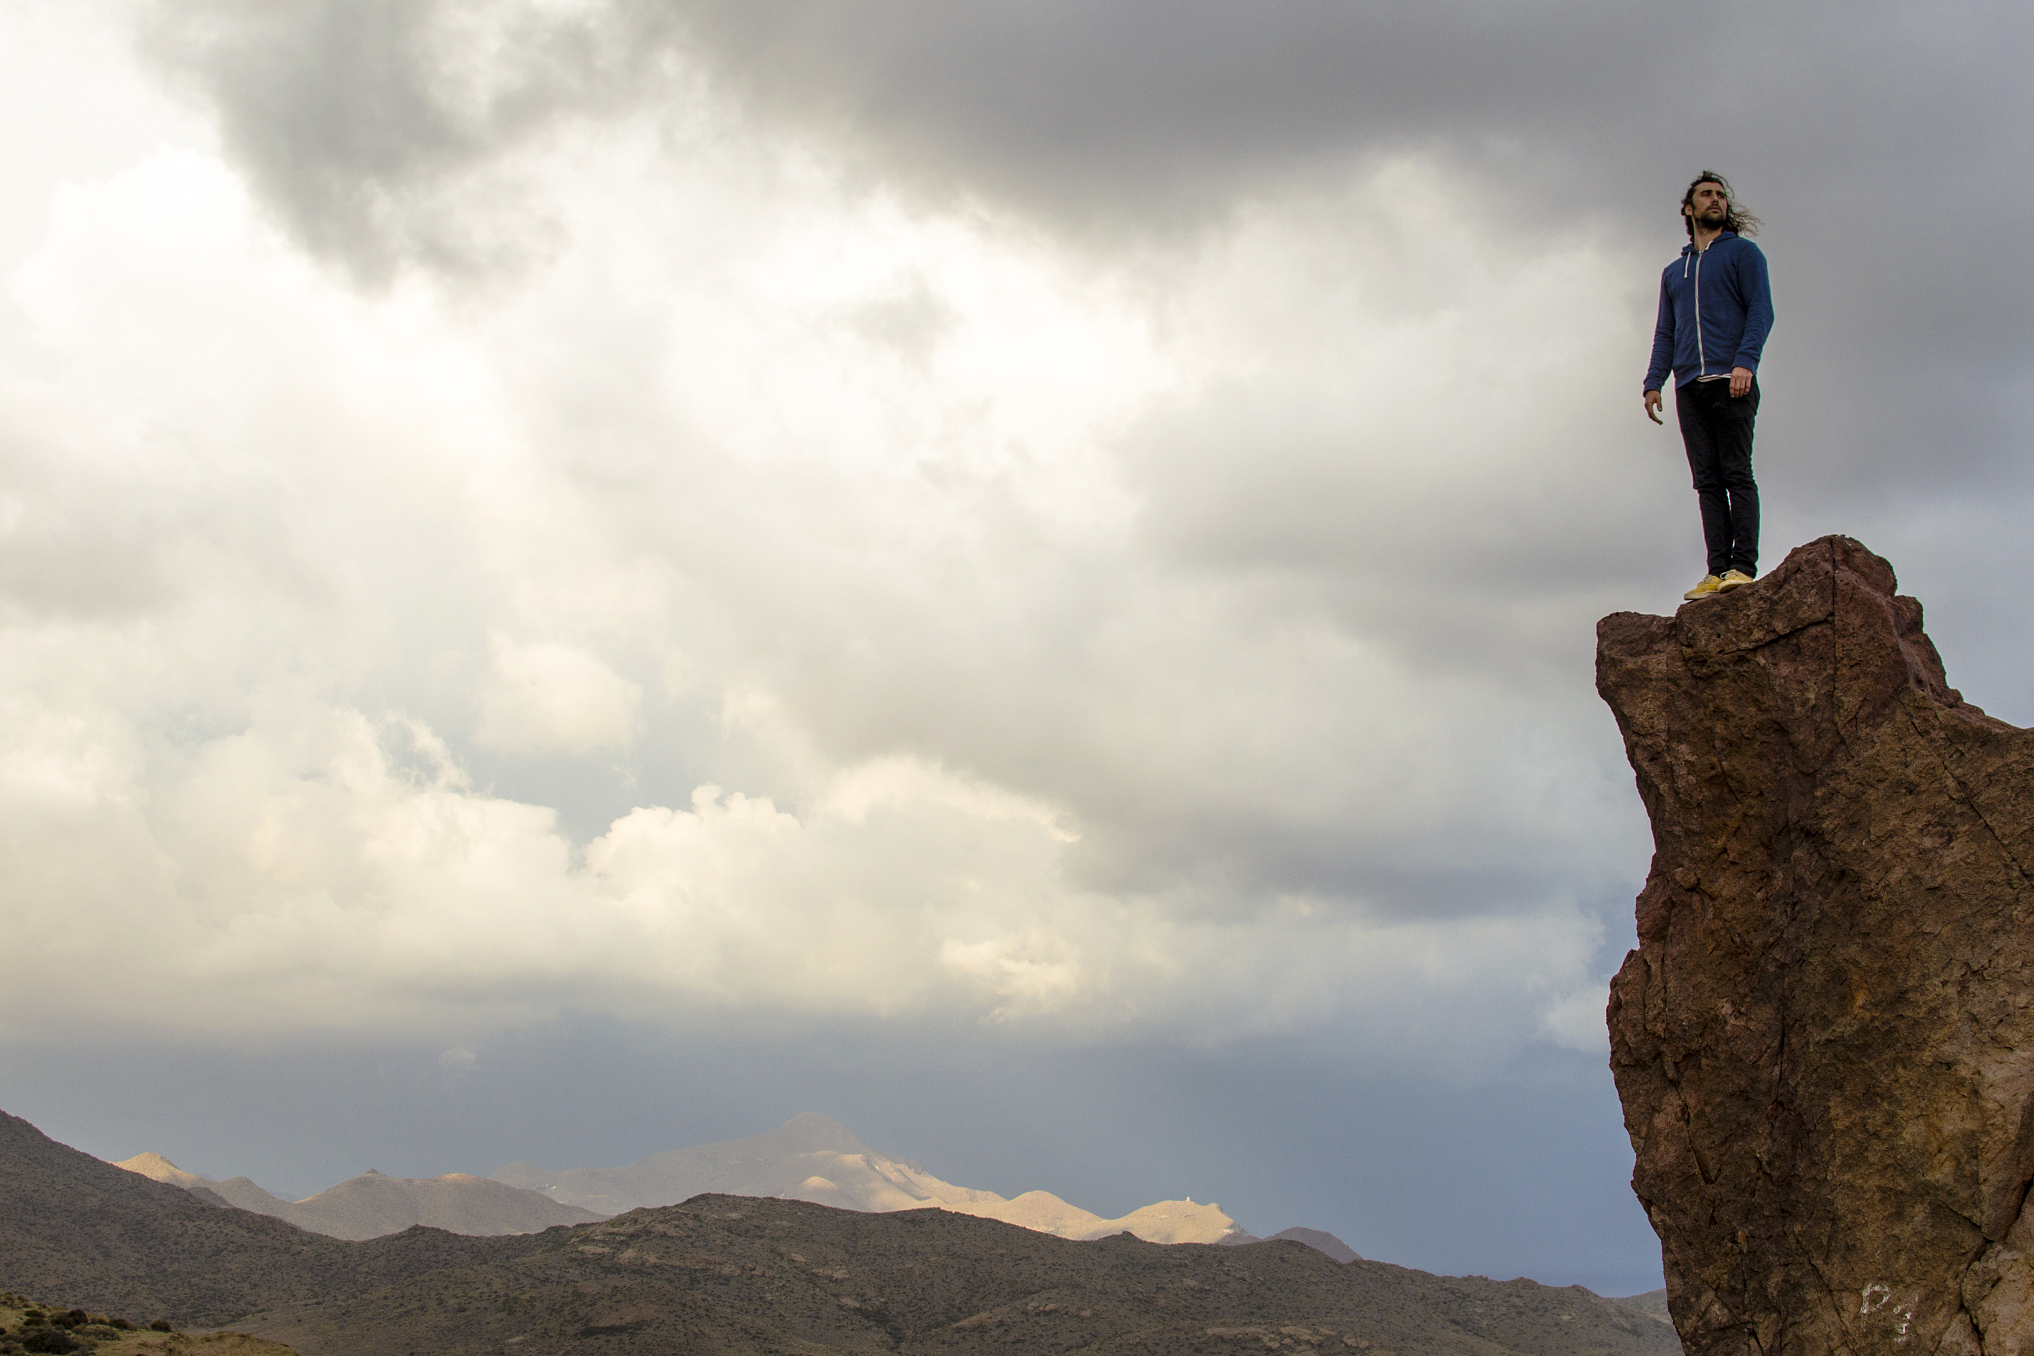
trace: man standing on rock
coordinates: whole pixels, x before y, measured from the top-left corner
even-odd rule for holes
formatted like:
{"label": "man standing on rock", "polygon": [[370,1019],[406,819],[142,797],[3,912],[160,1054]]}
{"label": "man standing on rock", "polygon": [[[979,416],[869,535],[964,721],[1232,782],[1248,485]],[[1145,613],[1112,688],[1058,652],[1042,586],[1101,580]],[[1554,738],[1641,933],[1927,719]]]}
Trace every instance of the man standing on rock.
{"label": "man standing on rock", "polygon": [[1755,372],[1774,317],[1765,255],[1746,236],[1755,232],[1759,221],[1736,204],[1727,180],[1706,171],[1690,184],[1680,207],[1690,242],[1663,274],[1651,361],[1643,387],[1647,417],[1661,424],[1661,389],[1670,371],[1674,374],[1676,412],[1700,505],[1707,552],[1707,573],[1684,597],[1692,601],[1751,583],[1756,573],[1760,506],[1752,468],[1753,429],[1760,396]]}

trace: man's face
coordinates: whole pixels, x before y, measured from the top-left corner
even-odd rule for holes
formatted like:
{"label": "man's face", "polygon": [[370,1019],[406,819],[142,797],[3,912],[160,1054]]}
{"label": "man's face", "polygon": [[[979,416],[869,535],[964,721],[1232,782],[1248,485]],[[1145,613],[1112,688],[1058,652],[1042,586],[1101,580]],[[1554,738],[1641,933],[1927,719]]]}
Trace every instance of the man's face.
{"label": "man's face", "polygon": [[1684,214],[1690,216],[1698,226],[1710,229],[1720,228],[1728,217],[1729,205],[1727,194],[1722,185],[1707,180],[1696,185],[1692,193],[1690,202],[1684,206]]}

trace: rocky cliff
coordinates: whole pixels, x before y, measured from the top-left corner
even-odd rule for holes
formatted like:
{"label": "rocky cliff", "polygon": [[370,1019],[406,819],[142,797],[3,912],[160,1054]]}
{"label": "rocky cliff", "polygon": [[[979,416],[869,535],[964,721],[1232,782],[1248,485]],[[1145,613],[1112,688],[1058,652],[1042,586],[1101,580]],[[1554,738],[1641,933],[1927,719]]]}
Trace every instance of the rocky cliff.
{"label": "rocky cliff", "polygon": [[1897,596],[1893,569],[1854,540],[1832,536],[1800,548],[1757,584],[1662,617],[1618,613],[1599,623],[1598,690],[1614,711],[1654,830],[1656,853],[1636,910],[1640,943],[1614,980],[1609,1007],[1613,1067],[1637,1161],[1633,1183],[1662,1240],[1672,1315],[1692,1356],[2034,1352],[2034,1212],[2024,1212],[2034,1155],[2034,735],[1988,717],[1949,687],[1915,599]]}

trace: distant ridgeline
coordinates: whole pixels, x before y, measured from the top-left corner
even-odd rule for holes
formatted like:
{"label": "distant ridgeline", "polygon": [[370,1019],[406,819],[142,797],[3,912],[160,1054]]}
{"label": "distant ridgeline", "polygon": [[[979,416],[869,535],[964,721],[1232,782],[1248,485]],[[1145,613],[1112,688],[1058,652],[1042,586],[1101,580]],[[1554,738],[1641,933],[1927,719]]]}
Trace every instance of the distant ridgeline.
{"label": "distant ridgeline", "polygon": [[115,1166],[188,1191],[204,1199],[288,1221],[302,1229],[340,1239],[363,1240],[399,1232],[419,1224],[460,1234],[488,1236],[539,1232],[552,1226],[586,1223],[607,1217],[603,1214],[559,1202],[540,1193],[461,1173],[426,1179],[393,1178],[373,1170],[299,1202],[279,1199],[244,1176],[215,1182],[184,1171],[159,1154],[150,1152],[122,1161]]}
{"label": "distant ridgeline", "polygon": [[[467,1235],[517,1234],[608,1218],[633,1209],[671,1205],[703,1193],[775,1197],[868,1212],[937,1208],[989,1218],[1068,1238],[1095,1238],[1123,1232],[1157,1243],[1256,1242],[1216,1205],[1166,1200],[1117,1219],[1105,1219],[1041,1190],[1010,1198],[945,1182],[919,1168],[874,1151],[830,1117],[808,1112],[774,1130],[746,1138],[666,1152],[620,1168],[550,1171],[517,1162],[484,1179],[459,1173],[428,1179],[394,1178],[372,1171],[299,1202],[281,1200],[245,1177],[217,1182],[189,1173],[152,1151],[126,1160],[118,1166],[209,1199],[289,1221],[301,1228],[337,1238],[360,1240],[391,1234],[418,1224]],[[1356,1256],[1342,1241],[1314,1229],[1285,1232],[1343,1262]]]}
{"label": "distant ridgeline", "polygon": [[1095,1238],[1127,1231],[1146,1241],[1215,1243],[1240,1234],[1233,1220],[1216,1205],[1179,1201],[1159,1202],[1117,1219],[1104,1219],[1041,1190],[1010,1198],[941,1181],[916,1164],[900,1162],[868,1147],[835,1119],[808,1112],[771,1131],[745,1138],[666,1152],[620,1168],[547,1171],[525,1163],[510,1164],[493,1175],[496,1182],[541,1192],[551,1200],[612,1216],[634,1208],[671,1205],[705,1192],[799,1200],[860,1211],[885,1212],[933,1207],[999,1220],[1067,1238]]}
{"label": "distant ridgeline", "polygon": [[[818,1350],[966,1355],[1005,1351],[1227,1353],[1282,1347],[1410,1356],[1677,1356],[1671,1327],[1576,1287],[1434,1276],[1364,1259],[1341,1263],[1293,1240],[1228,1247],[1154,1245],[1126,1234],[1083,1242],[937,1208],[867,1214],[800,1201],[716,1195],[544,1233],[479,1237],[422,1227],[362,1242],[327,1238],[113,1166],[48,1140],[26,1122],[0,1113],[0,1282],[40,1299],[42,1312],[161,1315],[181,1328],[224,1325],[311,1356],[380,1356],[397,1351],[452,1356],[582,1349],[622,1353]],[[163,1355],[282,1356],[271,1347],[218,1348],[216,1338],[176,1336]],[[149,1335],[107,1327],[129,1346]]]}

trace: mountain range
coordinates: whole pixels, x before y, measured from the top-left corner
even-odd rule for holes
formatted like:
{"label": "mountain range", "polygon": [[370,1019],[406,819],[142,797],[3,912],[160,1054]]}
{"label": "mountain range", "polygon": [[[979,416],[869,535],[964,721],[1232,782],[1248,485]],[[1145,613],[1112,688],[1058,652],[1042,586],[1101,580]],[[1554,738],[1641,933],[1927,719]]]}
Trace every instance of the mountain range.
{"label": "mountain range", "polygon": [[619,1218],[525,1235],[468,1238],[421,1226],[361,1243],[323,1237],[118,1168],[50,1140],[25,1121],[0,1114],[0,1284],[52,1306],[167,1319],[182,1327],[228,1325],[311,1356],[581,1351],[596,1353],[778,1352],[974,1356],[1021,1347],[1041,1353],[1233,1353],[1274,1347],[1409,1356],[1676,1356],[1671,1327],[1579,1288],[1435,1276],[1364,1259],[1342,1263],[1290,1240],[1225,1247],[1156,1245],[1124,1234],[1082,1242],[936,1208],[867,1214],[793,1200],[700,1195],[680,1205],[635,1210]]}
{"label": "mountain range", "polygon": [[[835,1119],[807,1112],[770,1131],[744,1138],[673,1150],[617,1168],[548,1170],[519,1161],[485,1178],[459,1173],[424,1179],[393,1178],[374,1170],[294,1203],[276,1196],[246,1177],[217,1181],[185,1171],[157,1152],[146,1152],[120,1162],[119,1167],[211,1200],[280,1219],[328,1237],[362,1241],[421,1225],[468,1235],[520,1234],[603,1219],[639,1208],[669,1206],[703,1193],[791,1199],[867,1212],[936,1208],[993,1219],[1074,1240],[1128,1233],[1154,1243],[1254,1243],[1219,1206],[1184,1200],[1157,1202],[1114,1219],[1104,1218],[1039,1189],[1013,1197],[945,1182],[916,1164],[897,1160],[867,1146]],[[1339,1240],[1315,1230],[1289,1230],[1277,1236],[1297,1238],[1344,1262],[1356,1254]]]}
{"label": "mountain range", "polygon": [[1247,1243],[1274,1241],[1295,1241],[1311,1247],[1338,1262],[1348,1262],[1362,1260],[1359,1254],[1336,1236],[1328,1232],[1295,1226],[1261,1239],[1238,1230],[1217,1241],[1224,1245],[1239,1245]]}
{"label": "mountain range", "polygon": [[403,1231],[418,1224],[458,1234],[488,1236],[539,1232],[552,1226],[592,1222],[606,1216],[486,1178],[456,1173],[428,1179],[393,1178],[373,1170],[298,1202],[280,1199],[244,1176],[217,1182],[183,1171],[161,1155],[149,1151],[114,1165],[239,1209],[283,1219],[302,1229],[340,1239],[363,1240]]}
{"label": "mountain range", "polygon": [[1185,1200],[1160,1202],[1108,1220],[1039,1189],[1008,1199],[993,1192],[957,1186],[933,1176],[918,1164],[899,1161],[870,1148],[837,1121],[821,1114],[805,1112],[775,1130],[744,1138],[665,1152],[619,1168],[547,1170],[525,1163],[510,1164],[492,1175],[495,1182],[540,1193],[555,1202],[611,1216],[637,1208],[669,1206],[703,1193],[791,1199],[867,1212],[886,1212],[931,1207],[997,1220],[1070,1239],[1096,1238],[1126,1232],[1153,1243],[1216,1243],[1241,1233],[1219,1206]]}

